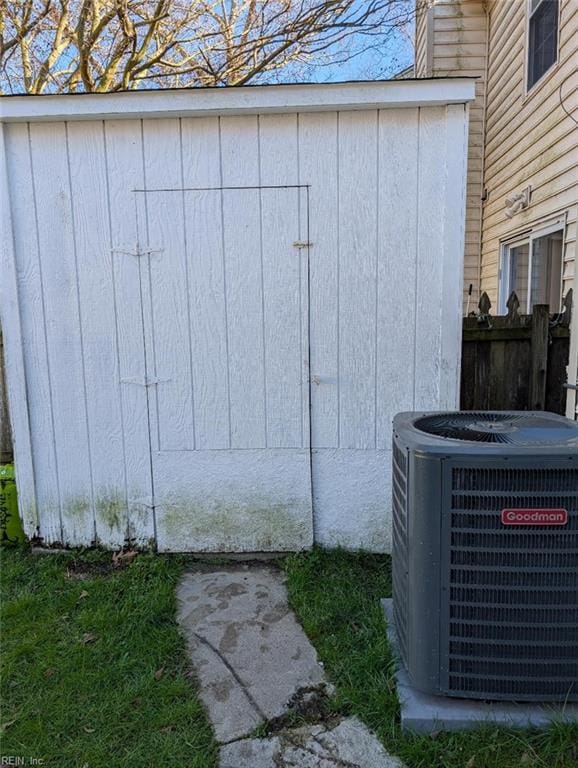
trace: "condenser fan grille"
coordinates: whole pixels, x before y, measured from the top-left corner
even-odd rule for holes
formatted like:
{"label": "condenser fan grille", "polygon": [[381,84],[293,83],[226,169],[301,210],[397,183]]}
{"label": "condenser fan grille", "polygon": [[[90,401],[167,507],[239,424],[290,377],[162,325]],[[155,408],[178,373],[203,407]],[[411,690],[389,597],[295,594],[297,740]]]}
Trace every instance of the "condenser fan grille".
{"label": "condenser fan grille", "polygon": [[543,416],[537,416],[533,414],[516,414],[493,412],[461,412],[459,413],[437,414],[423,417],[415,422],[415,427],[425,433],[448,439],[473,442],[518,445],[542,445],[546,444],[569,445],[578,444],[578,429],[570,422],[566,423]]}

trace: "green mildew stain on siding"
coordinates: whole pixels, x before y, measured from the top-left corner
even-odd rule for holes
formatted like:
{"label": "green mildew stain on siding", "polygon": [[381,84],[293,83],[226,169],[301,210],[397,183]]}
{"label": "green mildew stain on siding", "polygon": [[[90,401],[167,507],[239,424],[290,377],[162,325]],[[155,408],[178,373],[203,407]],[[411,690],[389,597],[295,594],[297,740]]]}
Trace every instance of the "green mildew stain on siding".
{"label": "green mildew stain on siding", "polygon": [[[193,498],[183,493],[183,497],[175,495],[157,501],[156,508],[157,523],[163,543],[163,549],[178,551],[293,551],[309,547],[312,543],[311,511],[306,500],[299,498],[280,503],[265,495],[236,503],[229,500]],[[68,539],[92,541],[95,515],[97,529],[104,536],[104,526],[112,533],[125,534],[128,524],[128,514],[125,495],[117,488],[99,490],[93,503],[89,497],[80,496],[69,499],[63,506],[62,513],[66,544]],[[142,505],[134,505],[130,515],[136,519],[146,520],[153,512]]]}
{"label": "green mildew stain on siding", "polygon": [[82,496],[71,497],[63,502],[62,509],[63,544],[67,545],[74,542],[90,543],[93,537],[93,519],[91,498]]}
{"label": "green mildew stain on siding", "polygon": [[88,543],[92,538],[94,517],[96,517],[96,523],[105,526],[111,531],[115,530],[122,532],[126,526],[127,520],[125,493],[113,488],[100,490],[97,494],[93,503],[91,498],[84,496],[71,497],[63,504],[62,515],[66,534],[67,523],[75,528],[77,535],[84,532]]}
{"label": "green mildew stain on siding", "polygon": [[172,497],[165,502],[159,501],[156,506],[158,526],[163,531],[166,545],[177,550],[182,542],[199,550],[216,548],[220,551],[233,551],[250,547],[255,551],[288,550],[299,549],[310,545],[310,511],[305,508],[300,512],[303,503],[299,500],[285,504],[272,503],[266,498],[255,498],[250,502],[235,504],[213,499],[200,501],[196,499]]}
{"label": "green mildew stain on siding", "polygon": [[95,501],[95,506],[97,521],[101,521],[105,523],[111,531],[115,529],[121,531],[126,525],[127,517],[126,500],[124,496],[118,492],[110,491],[99,495]]}
{"label": "green mildew stain on siding", "polygon": [[22,522],[28,535],[34,535],[36,532],[39,524],[37,510],[35,504],[27,504],[20,512]]}
{"label": "green mildew stain on siding", "polygon": [[90,514],[91,506],[91,500],[85,497],[73,497],[65,502],[63,505],[63,517],[74,519],[76,522]]}

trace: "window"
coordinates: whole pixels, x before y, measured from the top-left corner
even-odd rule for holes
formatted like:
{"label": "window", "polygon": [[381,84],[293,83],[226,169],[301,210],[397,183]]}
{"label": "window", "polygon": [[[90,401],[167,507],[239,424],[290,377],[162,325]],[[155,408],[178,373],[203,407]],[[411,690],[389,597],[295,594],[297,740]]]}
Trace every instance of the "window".
{"label": "window", "polygon": [[533,87],[557,60],[558,34],[559,0],[529,0],[528,62],[527,86],[528,90]]}
{"label": "window", "polygon": [[551,313],[561,311],[563,248],[563,229],[557,224],[550,227],[534,231],[504,244],[502,248],[502,261],[500,273],[500,304],[502,312],[507,312],[506,303],[512,291],[516,292],[522,313],[531,313],[534,304],[549,304]]}

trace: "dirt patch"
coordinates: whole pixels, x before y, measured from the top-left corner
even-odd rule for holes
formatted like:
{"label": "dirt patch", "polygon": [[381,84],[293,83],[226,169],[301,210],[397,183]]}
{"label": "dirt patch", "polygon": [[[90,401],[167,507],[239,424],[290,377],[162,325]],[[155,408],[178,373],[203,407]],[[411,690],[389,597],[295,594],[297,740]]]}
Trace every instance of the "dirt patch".
{"label": "dirt patch", "polygon": [[331,710],[331,689],[325,684],[320,685],[302,688],[298,690],[288,703],[288,711],[281,716],[268,721],[265,728],[267,735],[275,735],[300,725],[311,725],[318,724],[330,727],[334,726],[340,721],[341,717]]}
{"label": "dirt patch", "polygon": [[128,550],[113,553],[110,560],[72,559],[67,565],[67,576],[72,579],[83,580],[101,576],[107,576],[119,571],[127,568],[133,561],[137,555],[136,550]]}
{"label": "dirt patch", "polygon": [[253,553],[238,555],[229,553],[221,554],[202,554],[196,553],[188,555],[187,570],[192,573],[213,573],[217,569],[224,572],[245,572],[257,568],[275,572],[282,571],[283,562],[286,556],[281,553],[266,553],[262,560]]}
{"label": "dirt patch", "polygon": [[67,566],[67,574],[68,578],[80,580],[90,579],[95,577],[108,575],[115,570],[111,562],[91,562],[72,560]]}

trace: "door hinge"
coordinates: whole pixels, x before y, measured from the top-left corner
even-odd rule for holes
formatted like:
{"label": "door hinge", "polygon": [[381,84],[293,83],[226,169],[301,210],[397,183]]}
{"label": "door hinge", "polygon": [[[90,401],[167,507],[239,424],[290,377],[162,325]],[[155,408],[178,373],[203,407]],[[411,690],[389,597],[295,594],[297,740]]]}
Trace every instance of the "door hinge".
{"label": "door hinge", "polygon": [[111,249],[111,254],[119,254],[131,256],[138,258],[145,256],[151,257],[162,254],[165,250],[161,248],[142,248],[137,246],[136,250],[115,249]]}
{"label": "door hinge", "polygon": [[153,377],[145,377],[144,379],[134,378],[121,378],[120,381],[122,383],[131,384],[139,386],[148,387],[153,386],[170,381],[170,379],[164,379]]}
{"label": "door hinge", "polygon": [[293,243],[293,247],[300,249],[304,248],[308,248],[312,247],[313,243],[310,241],[296,241],[294,242]]}

